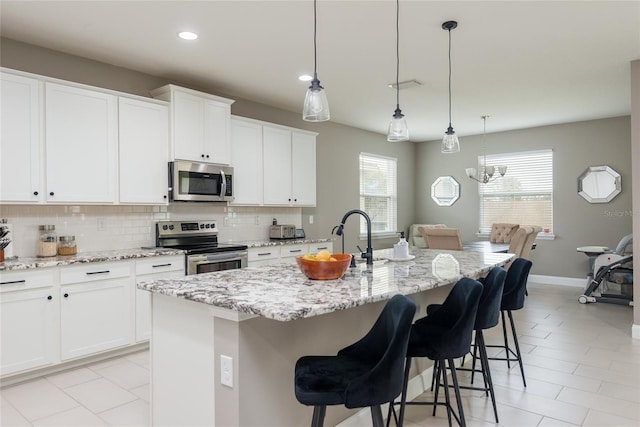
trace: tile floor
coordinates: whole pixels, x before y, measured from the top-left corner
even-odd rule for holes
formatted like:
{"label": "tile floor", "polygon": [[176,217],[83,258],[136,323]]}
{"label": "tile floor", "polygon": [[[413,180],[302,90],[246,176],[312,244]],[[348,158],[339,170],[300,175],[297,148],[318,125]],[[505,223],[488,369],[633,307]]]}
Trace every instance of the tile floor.
{"label": "tile floor", "polygon": [[[640,340],[631,339],[632,308],[608,304],[581,305],[577,301],[580,288],[531,284],[525,309],[514,312],[524,358],[528,387],[524,388],[517,366],[508,371],[505,362],[492,361],[491,366],[496,392],[501,426],[563,427],[568,426],[603,427],[640,426]],[[149,356],[147,350],[51,375],[1,389],[0,425],[5,426],[149,426]],[[463,390],[463,402],[467,423],[470,427],[495,425],[490,400],[481,392]],[[437,417],[431,417],[431,407],[408,406],[405,426],[446,426],[446,411],[439,407]],[[486,343],[500,343],[501,330],[499,325],[486,334]],[[416,399],[430,400],[431,392],[426,392]],[[465,372],[460,372],[461,378],[469,375]]]}

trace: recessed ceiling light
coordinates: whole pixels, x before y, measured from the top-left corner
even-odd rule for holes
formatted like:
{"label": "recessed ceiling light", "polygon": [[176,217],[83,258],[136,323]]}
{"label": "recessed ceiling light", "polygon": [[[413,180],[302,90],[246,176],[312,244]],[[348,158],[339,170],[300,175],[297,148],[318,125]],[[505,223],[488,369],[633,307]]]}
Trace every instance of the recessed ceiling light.
{"label": "recessed ceiling light", "polygon": [[198,38],[198,35],[195,33],[187,31],[182,31],[177,34],[179,38],[186,40],[194,40]]}
{"label": "recessed ceiling light", "polygon": [[301,81],[310,81],[312,80],[312,76],[308,75],[301,75],[297,78]]}

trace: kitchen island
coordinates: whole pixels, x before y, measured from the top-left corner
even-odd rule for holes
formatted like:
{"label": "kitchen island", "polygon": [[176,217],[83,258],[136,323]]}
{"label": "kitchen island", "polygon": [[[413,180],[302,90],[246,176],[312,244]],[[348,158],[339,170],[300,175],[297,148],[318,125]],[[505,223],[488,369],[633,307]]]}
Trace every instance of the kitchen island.
{"label": "kitchen island", "polygon": [[[392,255],[391,249],[374,253],[377,260],[372,267],[360,262],[339,280],[315,281],[306,278],[293,263],[225,271],[173,279],[138,283],[138,288],[152,292],[151,391],[153,425],[282,426],[310,425],[312,409],[297,403],[293,390],[294,364],[299,357],[309,354],[334,354],[341,348],[354,342],[369,330],[387,300],[396,294],[409,295],[418,305],[417,316],[423,316],[426,304],[443,301],[452,284],[464,276],[476,278],[486,274],[492,267],[503,264],[512,258],[512,254],[426,250],[414,251],[415,258],[408,261],[394,262],[383,260]],[[336,424],[357,412],[343,407],[332,407],[327,412],[326,425]]]}

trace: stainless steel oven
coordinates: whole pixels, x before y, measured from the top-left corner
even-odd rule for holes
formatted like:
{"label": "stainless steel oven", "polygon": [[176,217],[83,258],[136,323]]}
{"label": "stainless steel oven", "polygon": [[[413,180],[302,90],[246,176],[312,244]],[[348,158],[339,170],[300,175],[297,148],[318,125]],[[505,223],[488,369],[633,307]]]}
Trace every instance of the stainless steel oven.
{"label": "stainless steel oven", "polygon": [[187,221],[159,221],[156,225],[156,246],[161,247],[181,249],[185,251],[185,273],[189,275],[247,267],[248,262],[247,245],[228,244],[218,243],[218,230],[214,220],[189,220]]}

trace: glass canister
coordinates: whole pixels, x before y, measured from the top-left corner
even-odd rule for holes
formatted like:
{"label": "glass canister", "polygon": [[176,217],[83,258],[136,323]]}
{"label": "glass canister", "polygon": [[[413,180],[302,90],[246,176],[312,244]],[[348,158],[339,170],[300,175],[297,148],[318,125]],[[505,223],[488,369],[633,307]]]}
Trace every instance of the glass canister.
{"label": "glass canister", "polygon": [[55,230],[55,225],[39,225],[39,234],[37,252],[37,257],[51,257],[57,255],[57,236]]}
{"label": "glass canister", "polygon": [[77,254],[77,247],[75,239],[75,236],[60,236],[58,244],[58,255],[64,256],[67,255],[73,255]]}

